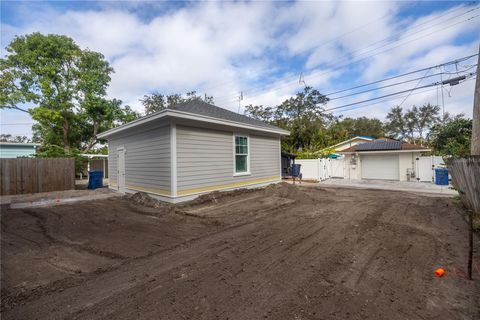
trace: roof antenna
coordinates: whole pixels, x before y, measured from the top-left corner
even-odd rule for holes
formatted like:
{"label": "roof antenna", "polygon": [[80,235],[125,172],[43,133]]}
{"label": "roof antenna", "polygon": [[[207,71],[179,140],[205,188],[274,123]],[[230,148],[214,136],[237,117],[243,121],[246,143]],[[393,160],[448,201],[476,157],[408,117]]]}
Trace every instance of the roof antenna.
{"label": "roof antenna", "polygon": [[238,113],[240,113],[241,106],[241,102],[243,99],[243,91],[241,91],[239,96],[238,99],[239,106],[238,109]]}
{"label": "roof antenna", "polygon": [[300,74],[299,80],[299,84],[302,84],[303,82],[305,89],[307,86],[307,85],[304,79],[303,72]]}

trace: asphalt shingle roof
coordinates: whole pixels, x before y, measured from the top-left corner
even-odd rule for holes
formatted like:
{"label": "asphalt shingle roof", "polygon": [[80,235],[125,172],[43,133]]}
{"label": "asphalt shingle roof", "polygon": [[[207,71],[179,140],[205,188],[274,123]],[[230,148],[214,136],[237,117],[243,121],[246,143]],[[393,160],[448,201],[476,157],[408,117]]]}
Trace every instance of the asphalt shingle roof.
{"label": "asphalt shingle roof", "polygon": [[265,123],[265,122],[242,115],[216,106],[211,104],[206,103],[200,100],[196,100],[178,104],[171,107],[169,109],[180,111],[206,116],[219,119],[243,123],[260,127],[275,129],[281,129],[279,127]]}

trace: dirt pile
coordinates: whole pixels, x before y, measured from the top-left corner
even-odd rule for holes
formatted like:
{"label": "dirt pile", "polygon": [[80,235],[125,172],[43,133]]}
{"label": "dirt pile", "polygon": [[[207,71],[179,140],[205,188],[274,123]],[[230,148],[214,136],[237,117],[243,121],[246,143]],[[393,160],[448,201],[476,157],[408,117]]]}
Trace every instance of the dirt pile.
{"label": "dirt pile", "polygon": [[181,204],[180,207],[187,207],[203,205],[208,204],[214,204],[229,201],[233,198],[255,192],[259,190],[258,188],[254,189],[248,189],[239,189],[231,191],[214,191],[207,194],[202,195],[192,200]]}
{"label": "dirt pile", "polygon": [[180,204],[179,207],[191,207],[210,204],[218,204],[231,201],[238,198],[252,194],[257,194],[262,193],[266,196],[271,196],[290,199],[295,201],[300,200],[302,201],[311,200],[311,198],[305,189],[298,188],[288,183],[283,182],[275,184],[272,184],[266,187],[246,189],[247,188],[230,191],[215,191],[202,195],[191,201]]}
{"label": "dirt pile", "polygon": [[170,211],[174,209],[174,205],[163,201],[158,200],[150,196],[147,193],[141,192],[134,193],[136,194],[126,196],[126,198],[134,204],[152,208],[158,208],[166,210],[166,211]]}
{"label": "dirt pile", "polygon": [[316,200],[308,193],[313,191],[305,188],[300,188],[294,185],[285,182],[281,182],[281,183],[269,185],[270,186],[265,187],[263,191],[265,195],[271,197],[271,196],[293,200],[296,202],[305,203],[311,203],[317,201],[318,203],[318,196]]}

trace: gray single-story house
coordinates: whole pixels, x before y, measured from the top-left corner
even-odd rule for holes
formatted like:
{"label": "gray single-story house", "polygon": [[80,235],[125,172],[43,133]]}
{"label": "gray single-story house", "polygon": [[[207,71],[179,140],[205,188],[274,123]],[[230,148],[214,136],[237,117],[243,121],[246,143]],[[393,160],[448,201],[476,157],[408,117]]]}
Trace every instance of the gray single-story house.
{"label": "gray single-story house", "polygon": [[281,136],[289,135],[288,131],[252,118],[200,101],[190,101],[143,117],[100,134],[99,138],[108,139],[109,156],[108,160],[109,178],[109,187],[120,192],[132,193],[142,191],[162,200],[175,203],[192,199],[201,194],[219,190],[229,190],[244,187],[258,187],[281,181],[282,172],[281,163]]}

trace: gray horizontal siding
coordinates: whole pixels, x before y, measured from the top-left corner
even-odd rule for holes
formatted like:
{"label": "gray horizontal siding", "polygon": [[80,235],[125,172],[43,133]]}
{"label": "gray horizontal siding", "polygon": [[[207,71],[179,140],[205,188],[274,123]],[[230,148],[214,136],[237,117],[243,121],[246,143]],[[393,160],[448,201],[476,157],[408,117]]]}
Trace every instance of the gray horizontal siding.
{"label": "gray horizontal siding", "polygon": [[170,191],[171,187],[170,136],[170,126],[164,126],[149,129],[141,132],[127,132],[121,136],[117,136],[109,139],[109,164],[110,180],[113,184],[117,185],[117,148],[124,146],[126,151],[125,155],[126,185],[135,186],[151,189],[161,189]]}
{"label": "gray horizontal siding", "polygon": [[116,140],[110,140],[109,138],[108,143],[108,164],[109,180],[109,184],[112,186],[117,186],[117,150],[117,145]]}
{"label": "gray horizontal siding", "polygon": [[280,150],[279,137],[269,137],[250,134],[250,169],[251,175],[243,176],[234,176],[233,132],[181,126],[177,126],[177,187],[179,191],[233,183],[264,178],[280,177]]}

